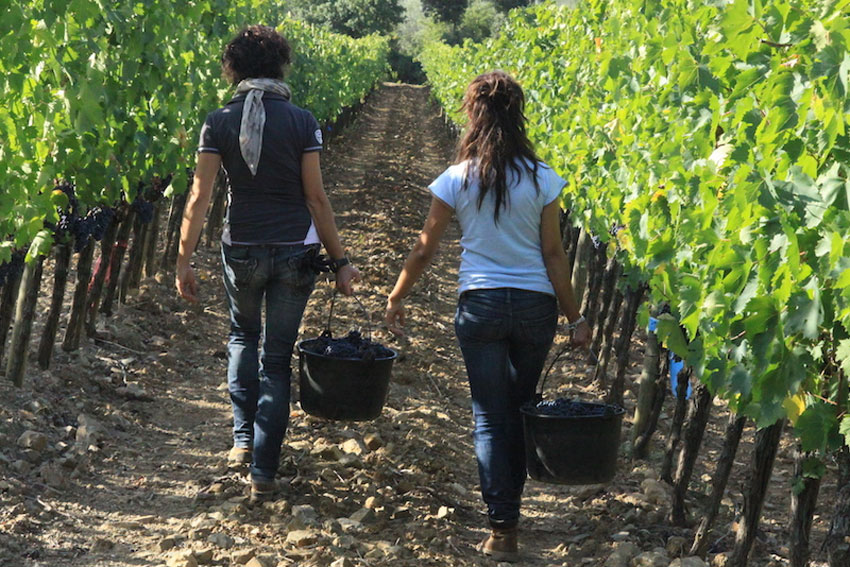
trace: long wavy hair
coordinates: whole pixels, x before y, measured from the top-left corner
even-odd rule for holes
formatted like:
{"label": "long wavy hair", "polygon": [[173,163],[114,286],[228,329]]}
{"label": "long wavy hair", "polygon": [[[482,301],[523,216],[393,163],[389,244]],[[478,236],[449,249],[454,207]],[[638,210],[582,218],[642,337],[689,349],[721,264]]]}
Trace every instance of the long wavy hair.
{"label": "long wavy hair", "polygon": [[478,207],[480,211],[486,195],[492,191],[495,196],[494,220],[498,223],[500,211],[507,207],[509,195],[508,170],[512,171],[518,180],[524,170],[531,174],[535,188],[539,191],[537,173],[539,160],[526,133],[526,118],[524,114],[525,96],[518,82],[505,72],[497,70],[477,76],[469,85],[464,96],[463,107],[469,118],[467,129],[459,144],[457,156],[457,161],[471,160],[462,185],[463,190],[468,189],[472,173],[476,174],[480,190],[478,197]]}

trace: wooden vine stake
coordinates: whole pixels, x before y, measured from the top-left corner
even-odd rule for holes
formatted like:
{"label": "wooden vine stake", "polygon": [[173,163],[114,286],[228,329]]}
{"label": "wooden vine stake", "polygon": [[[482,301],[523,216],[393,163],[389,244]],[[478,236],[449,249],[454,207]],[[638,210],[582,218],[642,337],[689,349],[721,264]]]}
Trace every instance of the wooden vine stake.
{"label": "wooden vine stake", "polygon": [[664,458],[661,467],[660,478],[669,484],[673,484],[672,472],[673,466],[673,459],[681,438],[681,433],[687,406],[687,389],[692,371],[691,367],[683,367],[679,372],[677,377],[676,398],[676,404],[667,446]]}
{"label": "wooden vine stake", "polygon": [[8,275],[2,290],[2,298],[0,298],[0,362],[2,362],[4,356],[6,341],[12,321],[20,287],[21,277],[21,270],[15,270]]}
{"label": "wooden vine stake", "polygon": [[644,358],[644,363],[642,372],[638,382],[639,389],[632,430],[632,458],[641,459],[645,457],[649,439],[652,435],[650,418],[654,404],[659,373],[660,359],[659,355],[660,349],[656,333],[648,330]]}
{"label": "wooden vine stake", "polygon": [[144,249],[145,250],[144,273],[146,277],[152,277],[156,275],[159,266],[156,260],[156,255],[162,212],[162,208],[163,199],[158,199],[154,205],[154,213],[150,228],[147,233]]}
{"label": "wooden vine stake", "polygon": [[105,281],[110,271],[110,260],[123,213],[116,210],[116,214],[106,231],[101,243],[101,252],[98,266],[93,276],[87,299],[86,307],[87,315],[85,325],[87,336],[92,337],[96,335],[97,317],[98,311]]}
{"label": "wooden vine stake", "polygon": [[126,215],[120,225],[116,238],[115,246],[113,247],[108,265],[110,274],[99,311],[108,317],[112,315],[112,308],[121,276],[123,259],[128,245],[128,241],[135,222],[136,214],[131,208],[128,208]]}
{"label": "wooden vine stake", "polygon": [[67,285],[71,255],[71,246],[67,243],[55,245],[54,282],[49,312],[41,336],[38,353],[38,366],[43,370],[49,369],[52,358],[65,292]]}
{"label": "wooden vine stake", "polygon": [[187,198],[188,192],[188,188],[187,191],[172,198],[166,230],[165,239],[165,250],[162,257],[161,268],[168,273],[173,272],[176,262],[179,247],[180,227]]}
{"label": "wooden vine stake", "polygon": [[844,446],[837,455],[838,467],[838,473],[837,492],[828,534],[825,543],[830,567],[844,567],[850,564],[850,448]]}
{"label": "wooden vine stake", "polygon": [[592,244],[591,239],[586,230],[582,229],[576,248],[576,253],[571,272],[572,285],[576,299],[583,297],[587,276],[588,266]]}
{"label": "wooden vine stake", "polygon": [[747,567],[749,554],[754,541],[763,505],[784,425],[784,419],[757,432],[756,441],[752,455],[748,479],[744,493],[743,511],[739,522],[734,546],[727,563],[727,567]]}
{"label": "wooden vine stake", "polygon": [[620,310],[624,299],[623,293],[618,289],[616,289],[608,312],[605,318],[602,340],[598,354],[599,364],[597,364],[594,376],[594,380],[600,387],[605,388],[607,384],[607,370],[614,344],[614,333],[619,317]]}
{"label": "wooden vine stake", "polygon": [[700,383],[694,388],[684,436],[684,443],[680,452],[673,484],[673,495],[671,513],[672,523],[677,526],[684,527],[687,522],[685,507],[685,497],[692,475],[712,407],[713,397],[705,384]]}
{"label": "wooden vine stake", "polygon": [[795,455],[794,483],[792,489],[790,539],[790,567],[807,567],[810,556],[810,535],[819,492],[821,483],[821,476],[807,476],[806,466],[810,459],[816,459],[811,455],[803,452],[798,442]]}
{"label": "wooden vine stake", "polygon": [[6,375],[17,387],[22,386],[29,350],[29,346],[37,300],[40,289],[44,257],[40,256],[25,265],[21,280],[20,289],[15,310],[15,318],[10,345],[9,355],[6,368]]}
{"label": "wooden vine stake", "polygon": [[745,417],[732,414],[727,425],[724,442],[712,479],[712,488],[708,506],[704,511],[689,554],[705,557],[709,544],[708,536],[718,514],[733,466],[735,457],[746,421]]}
{"label": "wooden vine stake", "polygon": [[631,344],[631,339],[636,326],[638,311],[643,301],[645,293],[648,287],[642,283],[628,289],[626,307],[624,311],[621,331],[615,349],[617,357],[617,371],[607,397],[607,402],[623,406],[625,383],[625,375],[629,360],[629,352]]}
{"label": "wooden vine stake", "polygon": [[619,263],[612,258],[607,261],[604,272],[602,275],[599,309],[587,314],[593,316],[593,323],[589,323],[593,332],[593,338],[590,350],[597,355],[599,354],[604,334],[606,319],[616,292],[620,273],[620,268]]}
{"label": "wooden vine stake", "polygon": [[69,320],[63,341],[62,349],[67,352],[74,351],[79,348],[86,312],[86,300],[91,274],[95,243],[90,237],[77,258],[76,283]]}

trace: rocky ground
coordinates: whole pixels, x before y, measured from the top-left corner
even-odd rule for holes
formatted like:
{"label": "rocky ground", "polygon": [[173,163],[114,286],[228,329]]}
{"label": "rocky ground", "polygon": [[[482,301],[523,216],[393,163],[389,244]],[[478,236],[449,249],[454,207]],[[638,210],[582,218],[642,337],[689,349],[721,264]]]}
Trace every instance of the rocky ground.
{"label": "rocky ground", "polygon": [[[366,317],[351,300],[341,300],[333,330],[340,335],[352,327],[374,328],[374,338],[398,350],[388,402],[378,420],[358,423],[333,422],[307,416],[294,401],[280,469],[282,497],[253,508],[248,505],[246,471],[228,468],[225,458],[230,444],[230,414],[225,382],[227,317],[216,249],[203,248],[195,257],[204,296],[199,306],[189,306],[175,296],[171,275],[150,279],[100,330],[98,339],[70,356],[58,349],[50,372],[31,364],[23,390],[0,379],[0,565],[44,567],[246,565],[252,567],[422,565],[459,566],[496,565],[473,550],[485,533],[485,517],[477,490],[477,475],[471,443],[471,413],[462,364],[452,331],[458,249],[456,227],[450,230],[440,254],[409,300],[409,337],[396,340],[379,327],[385,298],[428,209],[427,185],[449,162],[453,140],[422,88],[388,84],[371,97],[354,123],[333,139],[323,157],[326,183],[347,248],[365,276],[357,294],[370,313]],[[613,483],[570,488],[528,481],[521,530],[522,564],[534,566],[702,567],[700,559],[681,557],[692,530],[672,527],[667,520],[670,491],[656,480],[664,436],[658,436],[649,461],[635,464],[622,457]],[[782,447],[751,566],[774,567],[787,564],[786,532],[792,467],[790,446]],[[720,566],[734,538],[728,531],[739,508],[752,431],[745,436],[708,562]],[[549,396],[601,397],[587,376],[592,370],[581,353],[570,353],[551,375]],[[717,404],[692,488],[690,514],[698,519],[726,422],[726,411]],[[312,338],[324,329],[332,287],[320,281],[305,317],[301,335]],[[827,479],[821,499],[823,513],[815,519],[815,557],[824,565],[818,546],[826,530],[834,478]],[[640,370],[640,337],[633,346],[630,382]],[[659,429],[663,435],[670,425],[666,414]],[[292,395],[297,401],[297,370]],[[623,439],[630,434],[626,417]]]}

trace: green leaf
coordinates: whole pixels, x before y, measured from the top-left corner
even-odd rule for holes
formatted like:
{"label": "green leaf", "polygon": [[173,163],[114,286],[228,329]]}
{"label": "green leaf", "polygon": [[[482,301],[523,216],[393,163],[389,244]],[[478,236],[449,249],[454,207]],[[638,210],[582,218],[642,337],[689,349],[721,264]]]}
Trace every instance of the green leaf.
{"label": "green leaf", "polygon": [[800,437],[802,451],[827,451],[831,435],[837,430],[838,424],[834,407],[822,402],[817,402],[808,406],[800,416],[795,427],[795,432]]}

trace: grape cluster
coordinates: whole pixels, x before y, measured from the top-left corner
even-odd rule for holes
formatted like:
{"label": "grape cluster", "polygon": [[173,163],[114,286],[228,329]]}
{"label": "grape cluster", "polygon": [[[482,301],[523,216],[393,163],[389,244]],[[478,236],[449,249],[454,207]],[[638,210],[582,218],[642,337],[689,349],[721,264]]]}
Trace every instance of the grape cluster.
{"label": "grape cluster", "polygon": [[572,417],[601,417],[615,414],[617,407],[604,404],[592,403],[570,400],[563,398],[559,398],[554,400],[545,400],[537,402],[530,402],[523,406],[524,410],[531,414],[543,416]]}
{"label": "grape cluster", "polygon": [[322,355],[336,359],[351,359],[368,361],[378,359],[393,358],[394,352],[378,343],[368,339],[364,339],[359,331],[353,329],[344,338],[333,338],[328,334],[324,334],[318,338],[303,342],[300,349],[313,354]]}
{"label": "grape cluster", "polygon": [[69,183],[60,183],[55,186],[54,191],[60,191],[66,195],[68,199],[68,206],[62,209],[57,210],[59,221],[55,226],[49,223],[45,223],[49,228],[53,228],[55,234],[58,239],[68,234],[74,233],[75,227],[79,220],[79,203],[75,195],[75,190],[73,185]]}
{"label": "grape cluster", "polygon": [[154,204],[140,197],[137,197],[133,202],[131,206],[132,210],[136,213],[138,220],[143,224],[148,224],[153,220],[154,214]]}
{"label": "grape cluster", "polygon": [[5,284],[7,280],[17,276],[23,268],[25,255],[24,252],[14,252],[11,257],[10,261],[0,264],[0,288]]}
{"label": "grape cluster", "polygon": [[90,235],[96,241],[100,241],[114,218],[114,212],[112,208],[103,206],[98,206],[89,210],[86,216],[77,222],[74,230],[75,244],[75,251],[80,252],[85,246]]}

